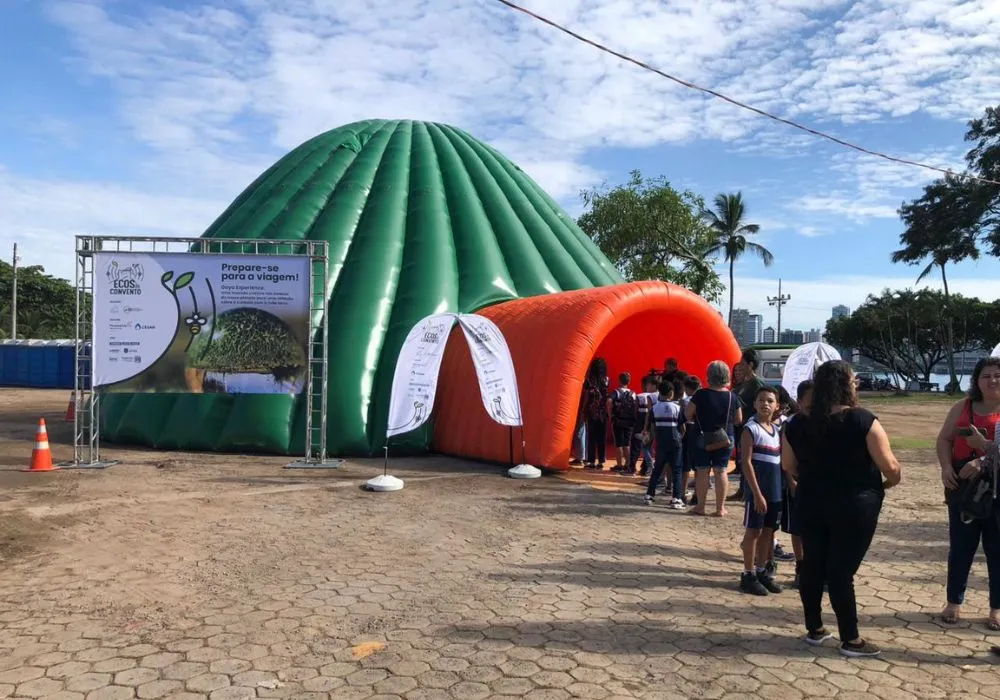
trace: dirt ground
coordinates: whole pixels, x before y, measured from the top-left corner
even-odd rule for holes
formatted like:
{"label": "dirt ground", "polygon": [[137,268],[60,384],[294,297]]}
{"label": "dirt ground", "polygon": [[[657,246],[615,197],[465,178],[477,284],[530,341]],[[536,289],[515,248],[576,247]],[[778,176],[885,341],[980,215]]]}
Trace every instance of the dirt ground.
{"label": "dirt ground", "polygon": [[[122,463],[107,470],[25,474],[38,417],[46,417],[56,460],[71,458],[71,426],[62,421],[69,393],[0,389],[0,696],[95,700],[166,697],[229,700],[254,697],[383,698],[587,697],[732,698],[756,694],[770,698],[1000,698],[1000,686],[982,620],[988,610],[982,561],[974,569],[964,623],[948,628],[933,619],[943,602],[946,531],[939,479],[931,450],[901,450],[905,483],[887,498],[879,533],[857,585],[864,632],[887,649],[880,660],[844,662],[833,647],[814,649],[803,646],[797,593],[750,599],[736,591],[741,511],[734,503],[726,519],[703,519],[641,504],[640,487],[619,477],[548,477],[528,482],[506,479],[499,469],[434,456],[392,462],[391,472],[407,482],[403,492],[372,495],[359,487],[382,468],[379,461],[356,460],[335,471],[283,470],[286,459],[105,448],[106,456]],[[874,402],[891,436],[932,440],[948,402]]]}

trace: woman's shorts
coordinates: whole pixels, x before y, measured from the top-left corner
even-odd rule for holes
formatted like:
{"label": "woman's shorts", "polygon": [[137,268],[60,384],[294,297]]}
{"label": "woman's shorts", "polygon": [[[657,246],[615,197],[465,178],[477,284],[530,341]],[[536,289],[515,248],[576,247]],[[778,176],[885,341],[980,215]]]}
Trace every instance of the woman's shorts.
{"label": "woman's shorts", "polygon": [[694,445],[694,451],[693,466],[696,470],[711,469],[724,469],[728,467],[732,451],[731,447],[720,450],[708,451]]}

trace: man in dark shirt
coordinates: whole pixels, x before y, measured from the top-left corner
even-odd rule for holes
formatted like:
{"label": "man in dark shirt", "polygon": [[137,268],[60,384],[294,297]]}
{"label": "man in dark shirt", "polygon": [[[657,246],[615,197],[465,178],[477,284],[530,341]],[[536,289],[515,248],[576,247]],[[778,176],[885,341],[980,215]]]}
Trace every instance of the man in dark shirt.
{"label": "man in dark shirt", "polygon": [[755,349],[748,348],[742,352],[741,362],[745,367],[742,383],[736,389],[743,405],[744,413],[744,421],[748,421],[756,413],[755,404],[757,393],[761,387],[765,386],[766,382],[758,376],[759,360],[759,355]]}

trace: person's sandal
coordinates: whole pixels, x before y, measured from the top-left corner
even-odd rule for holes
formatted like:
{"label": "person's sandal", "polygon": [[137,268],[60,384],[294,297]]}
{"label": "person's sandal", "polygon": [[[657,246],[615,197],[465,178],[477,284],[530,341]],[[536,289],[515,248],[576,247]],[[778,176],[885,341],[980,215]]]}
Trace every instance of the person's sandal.
{"label": "person's sandal", "polygon": [[991,631],[1000,631],[1000,616],[998,616],[998,613],[991,612],[986,624],[987,629]]}
{"label": "person's sandal", "polygon": [[940,619],[944,624],[953,625],[958,623],[960,619],[960,614],[959,609],[949,610],[947,609],[940,614]]}

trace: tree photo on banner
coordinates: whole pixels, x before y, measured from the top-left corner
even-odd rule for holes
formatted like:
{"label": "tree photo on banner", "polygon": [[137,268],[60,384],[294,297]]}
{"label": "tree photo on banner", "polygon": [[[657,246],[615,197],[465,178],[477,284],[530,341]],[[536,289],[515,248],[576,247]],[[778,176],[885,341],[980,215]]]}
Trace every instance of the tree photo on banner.
{"label": "tree photo on banner", "polygon": [[424,424],[430,417],[434,404],[443,356],[454,323],[458,321],[468,345],[479,383],[484,408],[493,420],[502,425],[511,427],[523,425],[516,376],[508,345],[499,329],[487,318],[473,314],[442,313],[426,317],[416,324],[405,339],[397,361],[392,384],[386,438],[412,431]]}
{"label": "tree photo on banner", "polygon": [[110,392],[189,393],[300,393],[305,385],[308,367],[310,260],[302,256],[233,256],[184,253],[115,253],[95,253],[93,355],[94,386]]}

